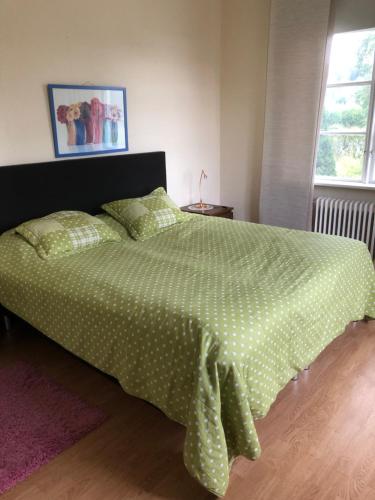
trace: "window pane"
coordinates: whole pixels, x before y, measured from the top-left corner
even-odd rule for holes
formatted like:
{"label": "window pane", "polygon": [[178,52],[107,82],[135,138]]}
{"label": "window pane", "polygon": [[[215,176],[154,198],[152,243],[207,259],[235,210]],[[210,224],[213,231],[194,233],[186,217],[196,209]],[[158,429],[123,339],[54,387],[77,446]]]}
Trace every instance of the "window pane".
{"label": "window pane", "polygon": [[330,131],[338,131],[365,132],[367,127],[368,114],[371,88],[370,85],[358,85],[354,86],[327,88],[322,119],[321,130]]}
{"label": "window pane", "polygon": [[316,172],[318,176],[326,176],[335,177],[357,181],[361,180],[364,159],[365,141],[365,135],[345,135],[333,136],[321,135],[320,137],[317,161],[317,167]]}
{"label": "window pane", "polygon": [[330,59],[330,65],[328,83],[357,82],[371,80],[374,61],[375,41],[375,30],[371,30],[359,31],[334,35],[333,40]]}

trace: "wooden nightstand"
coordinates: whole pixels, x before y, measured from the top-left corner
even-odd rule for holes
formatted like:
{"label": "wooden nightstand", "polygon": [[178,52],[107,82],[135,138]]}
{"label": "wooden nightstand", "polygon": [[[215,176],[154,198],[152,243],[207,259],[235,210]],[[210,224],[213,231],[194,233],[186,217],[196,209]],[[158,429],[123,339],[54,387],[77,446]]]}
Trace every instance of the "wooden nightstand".
{"label": "wooden nightstand", "polygon": [[213,208],[209,210],[193,210],[189,209],[189,206],[180,207],[182,211],[187,212],[199,214],[207,216],[213,216],[231,219],[233,219],[233,207],[232,207],[213,205]]}

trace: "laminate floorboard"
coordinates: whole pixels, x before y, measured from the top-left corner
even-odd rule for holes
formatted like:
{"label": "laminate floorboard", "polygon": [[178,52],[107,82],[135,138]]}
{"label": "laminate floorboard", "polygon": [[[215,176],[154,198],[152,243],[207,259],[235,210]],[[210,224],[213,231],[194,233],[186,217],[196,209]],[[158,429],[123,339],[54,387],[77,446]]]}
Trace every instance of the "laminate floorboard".
{"label": "laminate floorboard", "polygon": [[[230,485],[224,500],[375,500],[375,321],[354,323],[322,353],[308,371],[304,371],[297,382],[290,382],[280,394],[267,416],[256,424],[263,451],[259,460],[252,462],[242,458],[237,459],[232,469]],[[124,393],[117,382],[72,355],[22,321],[16,320],[10,333],[0,332],[0,368],[20,360],[31,363],[68,389],[86,400],[103,408],[110,418],[101,426],[3,495],[1,500],[126,500],[139,499],[202,500],[214,498],[190,477],[183,465],[182,453],[184,428],[168,419],[160,411],[149,404]]]}

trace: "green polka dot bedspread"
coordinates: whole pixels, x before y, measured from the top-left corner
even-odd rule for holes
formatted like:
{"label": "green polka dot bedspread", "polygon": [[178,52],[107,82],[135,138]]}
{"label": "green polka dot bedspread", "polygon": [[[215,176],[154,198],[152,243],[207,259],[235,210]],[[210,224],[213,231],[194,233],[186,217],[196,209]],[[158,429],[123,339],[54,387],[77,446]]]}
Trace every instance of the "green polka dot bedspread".
{"label": "green polka dot bedspread", "polygon": [[123,241],[107,243],[82,253],[50,261],[40,259],[33,248],[18,235],[8,232],[0,236],[0,303],[67,349],[118,380],[125,391],[157,406],[169,417],[185,426],[184,462],[190,474],[209,490],[220,497],[227,489],[232,458],[241,455],[254,460],[262,453],[253,421],[265,416],[278,393],[297,372],[310,363],[350,322],[368,316],[375,317],[375,274],[369,252],[363,243],[347,239],[217,218],[190,215],[189,219],[144,242],[133,241],[120,224],[106,214],[99,216],[121,234]]}

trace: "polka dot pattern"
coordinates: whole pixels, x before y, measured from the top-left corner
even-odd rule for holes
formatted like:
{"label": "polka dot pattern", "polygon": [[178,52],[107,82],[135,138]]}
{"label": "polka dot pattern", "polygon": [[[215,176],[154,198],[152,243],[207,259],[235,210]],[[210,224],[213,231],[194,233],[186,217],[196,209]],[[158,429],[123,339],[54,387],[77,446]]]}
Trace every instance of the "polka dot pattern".
{"label": "polka dot pattern", "polygon": [[253,460],[260,455],[260,446],[254,424],[255,420],[266,415],[277,395],[294,374],[312,361],[352,321],[375,315],[375,273],[369,253],[363,243],[346,239],[191,214],[187,220],[144,242],[134,241],[120,224],[105,214],[102,218],[122,236],[122,242],[105,244],[82,253],[52,261],[44,261],[37,256],[33,248],[15,234],[9,233],[0,237],[0,302],[62,345],[93,365],[117,378],[126,392],[151,402],[172,419],[187,427],[183,459],[189,472],[209,490],[220,496],[226,492],[232,459],[240,454]]}
{"label": "polka dot pattern", "polygon": [[41,218],[31,220],[23,223],[14,230],[24,237],[35,249],[41,258],[47,259],[65,256],[80,251],[84,251],[88,248],[110,241],[121,241],[119,234],[101,220],[84,212],[76,211],[61,211],[53,213]]}
{"label": "polka dot pattern", "polygon": [[126,199],[114,201],[103,205],[102,208],[123,225],[134,239],[143,241],[165,230],[174,224],[185,221],[187,217],[167,194],[163,187],[159,187],[144,197]]}

